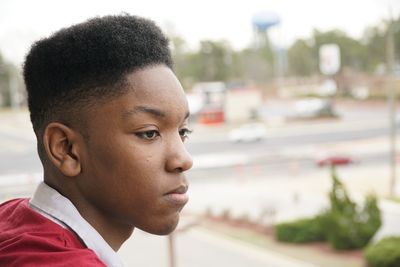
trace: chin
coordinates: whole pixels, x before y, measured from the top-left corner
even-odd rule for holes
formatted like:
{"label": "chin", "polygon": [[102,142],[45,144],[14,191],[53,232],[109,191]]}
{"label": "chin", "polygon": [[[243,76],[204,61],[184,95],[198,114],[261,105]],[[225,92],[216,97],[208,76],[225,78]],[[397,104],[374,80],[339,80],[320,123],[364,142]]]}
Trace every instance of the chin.
{"label": "chin", "polygon": [[141,229],[149,233],[156,235],[167,235],[173,232],[176,228],[178,224],[179,220],[179,216],[178,216],[172,220],[171,219],[166,221],[162,222],[162,224],[153,225],[151,226],[147,229]]}

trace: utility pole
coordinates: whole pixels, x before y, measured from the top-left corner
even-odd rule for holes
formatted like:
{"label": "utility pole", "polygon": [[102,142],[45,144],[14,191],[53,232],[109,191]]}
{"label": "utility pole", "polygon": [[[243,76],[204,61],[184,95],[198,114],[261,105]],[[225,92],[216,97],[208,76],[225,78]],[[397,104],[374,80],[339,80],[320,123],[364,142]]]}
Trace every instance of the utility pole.
{"label": "utility pole", "polygon": [[19,96],[17,83],[16,78],[13,73],[10,73],[9,78],[8,76],[9,81],[8,88],[9,86],[9,91],[10,105],[13,110],[17,110],[19,106]]}
{"label": "utility pole", "polygon": [[387,83],[388,99],[390,122],[390,183],[389,187],[390,196],[395,196],[396,192],[396,181],[397,177],[396,158],[396,92],[393,81],[394,55],[393,25],[393,19],[390,13],[390,18],[388,26],[386,42],[386,50],[387,72]]}
{"label": "utility pole", "polygon": [[169,257],[169,267],[176,267],[175,243],[175,236],[174,232],[168,235],[168,239]]}

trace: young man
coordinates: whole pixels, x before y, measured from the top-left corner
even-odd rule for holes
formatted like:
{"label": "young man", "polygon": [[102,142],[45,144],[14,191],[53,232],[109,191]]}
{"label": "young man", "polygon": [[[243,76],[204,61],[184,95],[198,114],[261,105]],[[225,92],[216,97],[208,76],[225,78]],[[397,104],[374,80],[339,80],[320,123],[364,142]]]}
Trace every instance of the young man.
{"label": "young man", "polygon": [[24,65],[24,77],[28,93],[28,101],[31,119],[37,139],[38,152],[44,168],[44,182],[40,184],[32,199],[20,199],[8,201],[0,206],[0,266],[123,266],[115,252],[131,235],[135,227],[153,234],[164,235],[171,233],[178,223],[180,211],[188,200],[187,194],[188,184],[183,173],[192,167],[192,161],[184,146],[184,142],[190,132],[188,128],[188,105],[182,88],[172,70],[172,62],[167,39],[154,23],[145,19],[128,15],[121,15],[98,18],[61,30],[50,37],[39,41],[33,45]]}

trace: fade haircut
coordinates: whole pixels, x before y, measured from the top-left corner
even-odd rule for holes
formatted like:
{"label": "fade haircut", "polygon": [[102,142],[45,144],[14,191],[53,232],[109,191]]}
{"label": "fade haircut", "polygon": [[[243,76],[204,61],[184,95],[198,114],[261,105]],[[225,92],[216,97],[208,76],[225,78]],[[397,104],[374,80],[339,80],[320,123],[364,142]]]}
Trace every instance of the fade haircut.
{"label": "fade haircut", "polygon": [[172,61],[167,39],[160,29],[153,21],[139,17],[124,14],[116,16],[97,17],[71,27],[62,29],[51,36],[43,39],[33,44],[26,58],[23,68],[23,74],[28,96],[28,104],[33,127],[38,139],[39,155],[42,159],[41,151],[42,135],[46,125],[54,120],[71,126],[79,121],[85,113],[85,109],[95,104],[126,93],[125,78],[128,73],[150,66],[162,64],[172,69]]}

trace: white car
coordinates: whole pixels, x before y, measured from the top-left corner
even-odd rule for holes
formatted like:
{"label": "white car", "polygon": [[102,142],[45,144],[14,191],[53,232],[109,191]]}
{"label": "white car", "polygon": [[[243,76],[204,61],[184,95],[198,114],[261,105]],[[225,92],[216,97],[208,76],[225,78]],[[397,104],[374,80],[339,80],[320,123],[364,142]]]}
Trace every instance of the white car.
{"label": "white car", "polygon": [[266,130],[264,124],[260,123],[248,123],[250,124],[245,124],[237,128],[230,131],[228,136],[229,140],[229,141],[236,142],[246,142],[259,141],[265,138],[266,134]]}
{"label": "white car", "polygon": [[308,98],[306,99],[300,100],[295,103],[295,117],[304,118],[311,118],[329,116],[327,117],[335,115],[331,101],[327,100],[328,99],[312,98]]}

